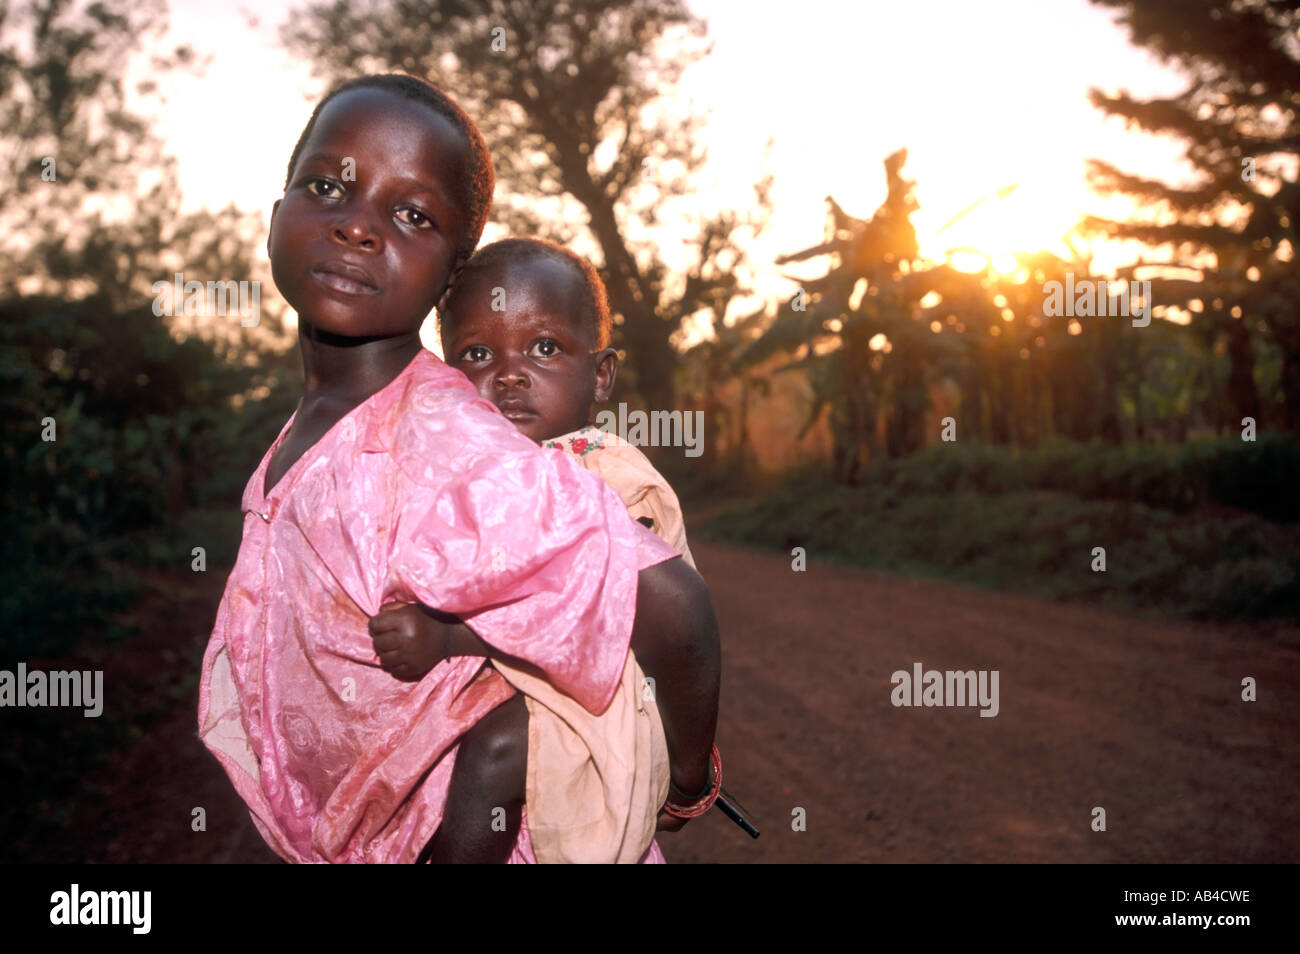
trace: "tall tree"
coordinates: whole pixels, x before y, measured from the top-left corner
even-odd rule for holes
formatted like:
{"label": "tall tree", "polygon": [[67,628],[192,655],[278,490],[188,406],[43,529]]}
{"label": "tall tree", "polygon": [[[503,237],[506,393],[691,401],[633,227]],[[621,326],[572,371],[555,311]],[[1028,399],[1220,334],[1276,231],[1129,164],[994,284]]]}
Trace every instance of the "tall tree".
{"label": "tall tree", "polygon": [[[171,282],[176,271],[203,282],[253,280],[254,258],[263,231],[258,218],[229,207],[219,213],[182,213],[177,166],[144,111],[159,91],[156,77],[129,89],[126,71],[134,58],[148,55],[152,77],[196,65],[196,54],[188,46],[161,53],[157,50],[168,21],[164,0],[35,0],[16,7],[0,5],[0,236],[0,295],[39,294],[71,299],[97,294],[116,311],[152,301],[154,282]],[[242,319],[212,318],[200,330],[230,355],[247,358],[265,344],[284,341],[281,312],[268,300],[257,328],[242,327]]]}
{"label": "tall tree", "polygon": [[[279,384],[296,368],[295,354],[260,354],[265,339],[276,337],[268,308],[259,327],[243,327],[243,317],[214,319],[201,337],[155,314],[153,285],[181,271],[189,281],[252,281],[252,259],[263,230],[238,211],[182,213],[176,167],[145,113],[150,89],[130,91],[127,77],[133,56],[150,55],[156,73],[194,61],[188,49],[158,57],[154,40],[164,31],[166,6],[159,2],[40,0],[12,7],[0,2],[0,390],[0,654],[18,658],[65,650],[84,632],[101,638],[136,594],[133,565],[190,566],[196,544],[214,561],[231,558],[238,539],[238,497],[247,475],[292,408]],[[196,505],[214,508],[214,519],[192,522]],[[274,399],[256,404],[244,398],[268,394]]]}
{"label": "tall tree", "polygon": [[[912,313],[922,292],[899,280],[916,269],[919,248],[910,217],[915,208],[914,183],[901,176],[907,153],[902,149],[884,160],[888,196],[869,221],[848,216],[830,196],[827,231],[824,243],[777,259],[778,266],[831,254],[834,263],[823,277],[803,282],[793,299],[781,304],[771,325],[737,355],[737,365],[752,367],[781,352],[794,352],[795,360],[778,370],[805,369],[813,388],[814,404],[804,432],[811,427],[823,410],[829,409],[836,479],[850,484],[860,480],[870,459],[881,452],[878,421],[884,409],[885,450],[897,457],[917,449],[923,444],[922,419],[928,403],[917,350],[930,347]],[[887,352],[897,352],[886,366]]]}
{"label": "tall tree", "polygon": [[[881,456],[902,457],[941,437],[931,414],[932,395],[943,392],[957,400],[944,406],[943,418],[952,415],[962,437],[1030,447],[1053,435],[1120,443],[1126,431],[1143,435],[1143,385],[1152,377],[1147,366],[1181,360],[1182,328],[1141,329],[1095,313],[1067,320],[1045,314],[1044,288],[1071,273],[1082,280],[1091,277],[1091,260],[1076,255],[1070,262],[1046,252],[1016,255],[1017,269],[1003,276],[989,266],[974,273],[920,259],[911,220],[914,184],[901,175],[907,154],[902,150],[885,159],[888,196],[869,221],[850,216],[829,198],[827,236],[821,244],[778,259],[778,264],[831,256],[831,266],[822,277],[802,281],[794,299],[782,303],[761,334],[744,336],[732,366],[756,367],[778,354],[793,354],[793,360],[774,371],[805,370],[815,399],[806,429],[828,410],[836,480],[851,484],[861,480],[870,461]],[[1159,402],[1168,397],[1168,376],[1146,389],[1148,401]]]}
{"label": "tall tree", "polygon": [[[1112,95],[1093,89],[1093,105],[1148,133],[1172,136],[1186,143],[1185,156],[1198,180],[1185,186],[1125,173],[1107,162],[1092,161],[1089,180],[1099,192],[1128,194],[1157,214],[1130,222],[1090,219],[1087,225],[1114,237],[1135,239],[1166,253],[1174,264],[1198,268],[1202,280],[1191,283],[1182,277],[1152,286],[1160,303],[1199,306],[1195,320],[1230,360],[1225,407],[1219,414],[1219,427],[1240,426],[1240,417],[1271,417],[1284,429],[1300,435],[1300,288],[1294,261],[1300,204],[1297,164],[1300,160],[1300,3],[1295,0],[1093,0],[1095,4],[1119,10],[1118,20],[1136,44],[1185,69],[1189,86],[1177,96],[1140,101],[1126,92]],[[1277,347],[1282,359],[1282,405],[1275,412],[1260,401],[1253,368],[1257,336]]]}
{"label": "tall tree", "polygon": [[318,74],[334,82],[366,72],[397,69],[423,76],[445,89],[471,114],[491,149],[499,180],[496,217],[517,232],[569,242],[583,217],[600,254],[616,322],[616,340],[628,349],[628,375],[620,374],[620,389],[631,385],[651,407],[673,405],[679,356],[669,340],[686,319],[705,310],[717,312],[739,291],[734,269],[744,257],[739,238],[752,223],[745,216],[726,212],[694,219],[691,262],[683,271],[670,272],[648,230],[657,224],[664,199],[687,194],[706,156],[695,140],[703,120],[670,98],[684,68],[706,54],[705,23],[690,13],[683,0],[439,0],[427,3],[380,0],[365,4],[339,0],[312,4],[290,19],[282,34],[287,47],[312,59]]}

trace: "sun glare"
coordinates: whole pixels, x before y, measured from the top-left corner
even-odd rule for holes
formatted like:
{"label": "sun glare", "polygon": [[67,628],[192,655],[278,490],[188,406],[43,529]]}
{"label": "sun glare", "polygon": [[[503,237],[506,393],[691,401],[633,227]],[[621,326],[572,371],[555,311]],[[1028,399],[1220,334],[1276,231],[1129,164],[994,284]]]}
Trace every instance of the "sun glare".
{"label": "sun glare", "polygon": [[[1015,253],[1050,252],[1064,258],[1072,257],[1062,238],[1081,220],[1080,198],[1075,188],[1063,188],[1060,183],[1038,179],[1004,186],[981,194],[962,194],[950,188],[938,196],[921,196],[922,208],[913,216],[922,255],[933,261],[947,261],[960,271],[975,272],[988,268],[1008,276],[1018,270]],[[961,183],[961,176],[951,181]]]}

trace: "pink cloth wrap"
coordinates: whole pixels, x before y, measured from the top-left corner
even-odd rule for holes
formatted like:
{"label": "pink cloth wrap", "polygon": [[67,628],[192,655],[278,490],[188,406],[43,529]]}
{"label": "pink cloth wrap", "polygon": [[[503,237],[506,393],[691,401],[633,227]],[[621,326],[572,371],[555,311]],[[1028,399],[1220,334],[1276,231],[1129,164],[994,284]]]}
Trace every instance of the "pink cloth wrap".
{"label": "pink cloth wrap", "polygon": [[[440,823],[459,737],[514,691],[483,658],[457,657],[440,663],[418,683],[401,682],[379,668],[367,624],[387,601],[417,602],[462,616],[487,643],[536,667],[556,687],[596,714],[606,708],[622,676],[630,640],[639,570],[677,556],[676,551],[630,518],[618,494],[567,456],[534,446],[455,370],[422,350],[392,382],[348,413],[264,495],[265,470],[296,416],[291,417],[249,481],[243,496],[244,535],[202,664],[198,733],[226,770],[267,843],[286,860],[301,862],[412,862]],[[533,861],[525,822],[510,861]]]}

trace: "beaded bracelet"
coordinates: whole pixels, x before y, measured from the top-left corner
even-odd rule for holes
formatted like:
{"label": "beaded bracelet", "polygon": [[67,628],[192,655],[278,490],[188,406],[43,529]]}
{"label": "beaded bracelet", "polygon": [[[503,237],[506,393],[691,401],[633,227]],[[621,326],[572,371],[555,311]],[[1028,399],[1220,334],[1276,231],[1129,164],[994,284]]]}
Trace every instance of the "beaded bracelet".
{"label": "beaded bracelet", "polygon": [[[685,804],[675,803],[670,799],[664,804],[664,810],[675,817],[687,819],[698,817],[708,811],[716,801],[721,790],[722,767],[720,753],[715,743],[711,750],[710,757],[713,779],[706,787],[703,793]],[[679,795],[686,797],[670,780],[670,788]]]}

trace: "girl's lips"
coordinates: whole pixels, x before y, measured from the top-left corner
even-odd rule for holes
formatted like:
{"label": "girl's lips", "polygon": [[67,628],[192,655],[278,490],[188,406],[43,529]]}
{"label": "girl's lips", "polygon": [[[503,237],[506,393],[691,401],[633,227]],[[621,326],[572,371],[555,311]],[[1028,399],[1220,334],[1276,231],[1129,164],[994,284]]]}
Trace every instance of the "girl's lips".
{"label": "girl's lips", "polygon": [[319,268],[312,268],[309,273],[317,282],[334,291],[349,295],[372,295],[378,293],[378,288],[364,281]]}

